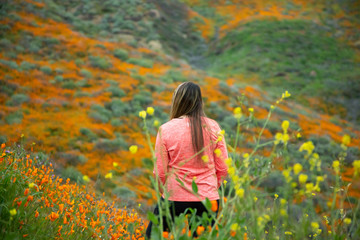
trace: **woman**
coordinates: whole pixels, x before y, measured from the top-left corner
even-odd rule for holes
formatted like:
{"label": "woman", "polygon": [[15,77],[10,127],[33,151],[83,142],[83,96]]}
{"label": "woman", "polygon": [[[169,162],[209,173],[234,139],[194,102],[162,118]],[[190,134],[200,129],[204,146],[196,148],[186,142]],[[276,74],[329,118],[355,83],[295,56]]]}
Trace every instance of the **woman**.
{"label": "woman", "polygon": [[[225,141],[223,137],[220,133],[221,130],[217,122],[206,117],[203,110],[203,104],[200,87],[196,84],[191,82],[185,82],[178,86],[173,95],[170,116],[170,121],[162,125],[159,129],[156,140],[155,149],[156,162],[153,173],[155,177],[159,180],[160,190],[162,194],[161,203],[167,194],[170,203],[171,211],[171,217],[177,216],[184,212],[189,208],[195,209],[198,216],[202,216],[202,212],[208,212],[202,202],[206,199],[219,201],[218,187],[220,187],[222,180],[227,174],[227,167],[224,161],[228,156]],[[150,221],[146,233],[147,237],[150,238],[153,223]],[[198,190],[196,194],[192,190],[192,183],[194,180],[197,185]],[[168,225],[164,218],[164,226],[163,231],[169,231]],[[159,205],[154,210],[155,215],[159,215]]]}

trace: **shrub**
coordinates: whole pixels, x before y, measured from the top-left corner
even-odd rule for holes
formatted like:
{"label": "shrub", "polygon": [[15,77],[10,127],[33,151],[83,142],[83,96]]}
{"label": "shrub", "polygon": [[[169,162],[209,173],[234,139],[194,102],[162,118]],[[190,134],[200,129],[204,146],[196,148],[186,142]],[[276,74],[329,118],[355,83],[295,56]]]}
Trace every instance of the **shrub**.
{"label": "shrub", "polygon": [[5,120],[7,124],[20,124],[22,121],[23,117],[23,113],[20,111],[15,111],[17,112],[13,112],[9,114],[5,117]]}
{"label": "shrub", "polygon": [[84,61],[81,59],[76,59],[75,62],[75,64],[79,67],[82,65],[84,65]]}
{"label": "shrub", "polygon": [[51,75],[52,73],[52,69],[48,66],[42,66],[40,69],[41,71],[48,75]]}
{"label": "shrub", "polygon": [[98,138],[96,134],[94,132],[87,128],[80,128],[80,133],[88,138],[89,141],[92,141],[97,139]]}
{"label": "shrub", "polygon": [[133,98],[132,102],[134,105],[138,105],[142,107],[144,107],[151,104],[153,101],[151,93],[147,91],[140,91],[139,93],[134,95]]}
{"label": "shrub", "polygon": [[97,121],[105,123],[109,122],[109,121],[112,116],[112,112],[106,109],[102,106],[97,104],[91,106],[91,110],[89,114],[89,118],[90,117]]}
{"label": "shrub", "polygon": [[18,69],[18,65],[17,63],[13,61],[9,61],[4,59],[0,59],[0,64],[3,64],[11,68],[16,70]]}
{"label": "shrub", "polygon": [[71,167],[68,167],[63,170],[62,170],[61,174],[60,174],[62,178],[67,179],[69,178],[72,181],[78,183],[84,183],[83,178],[82,179],[83,175],[74,167],[70,166]]}
{"label": "shrub", "polygon": [[36,68],[36,64],[33,64],[26,61],[22,61],[20,65],[20,69],[23,71],[28,71]]}
{"label": "shrub", "polygon": [[80,73],[81,76],[88,78],[92,78],[92,73],[86,69],[81,69],[79,73]]}
{"label": "shrub", "polygon": [[77,88],[77,87],[76,83],[72,80],[68,80],[68,81],[62,83],[61,87],[65,89],[73,89]]}
{"label": "shrub", "polygon": [[129,200],[133,198],[136,198],[136,193],[132,191],[128,188],[124,186],[118,186],[113,189],[112,193],[118,197],[123,199],[125,200]]}
{"label": "shrub", "polygon": [[90,97],[93,95],[91,93],[82,91],[78,91],[74,93],[74,97]]}
{"label": "shrub", "polygon": [[102,139],[98,140],[95,144],[94,149],[105,152],[106,153],[110,153],[115,152],[121,149],[127,149],[128,147],[128,145],[124,139],[120,137],[118,137],[113,140],[107,139]]}
{"label": "shrub", "polygon": [[112,111],[113,116],[117,117],[126,116],[131,112],[131,110],[130,106],[126,103],[125,103],[119,99],[115,99],[110,102],[105,104],[105,107],[110,110]]}
{"label": "shrub", "polygon": [[147,68],[152,68],[153,66],[153,61],[146,59],[129,58],[127,61],[129,63],[140,66]]}
{"label": "shrub", "polygon": [[106,90],[105,88],[105,91],[110,92],[112,93],[111,97],[118,97],[120,98],[125,96],[126,95],[124,91],[125,90],[120,89],[119,87],[111,86],[112,87],[108,87]]}
{"label": "shrub", "polygon": [[64,76],[58,75],[56,76],[55,76],[54,80],[56,80],[54,81],[58,83],[63,82],[64,78],[62,77]]}
{"label": "shrub", "polygon": [[119,119],[111,119],[110,123],[111,123],[112,126],[117,127],[122,125],[124,123]]}
{"label": "shrub", "polygon": [[7,106],[17,106],[21,105],[25,102],[28,102],[29,101],[29,97],[27,95],[19,93],[20,94],[15,94],[11,96],[11,97],[6,103]]}
{"label": "shrub", "polygon": [[89,57],[90,63],[93,67],[95,67],[105,70],[111,67],[112,66],[110,62],[106,59],[99,56],[91,56]]}
{"label": "shrub", "polygon": [[124,61],[128,59],[128,51],[127,51],[124,49],[115,49],[113,53],[115,57],[116,57]]}

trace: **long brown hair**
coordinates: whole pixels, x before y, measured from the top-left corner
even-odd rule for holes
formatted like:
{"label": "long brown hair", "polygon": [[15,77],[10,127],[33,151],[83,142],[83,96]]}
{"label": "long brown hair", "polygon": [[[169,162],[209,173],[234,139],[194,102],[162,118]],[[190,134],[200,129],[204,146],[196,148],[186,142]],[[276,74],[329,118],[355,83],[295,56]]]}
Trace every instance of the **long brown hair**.
{"label": "long brown hair", "polygon": [[192,144],[195,154],[204,148],[203,130],[201,117],[205,115],[203,108],[203,104],[200,87],[196,84],[191,82],[184,82],[178,86],[173,95],[171,108],[170,115],[170,119],[177,118],[183,116],[187,116],[189,119],[191,128]]}

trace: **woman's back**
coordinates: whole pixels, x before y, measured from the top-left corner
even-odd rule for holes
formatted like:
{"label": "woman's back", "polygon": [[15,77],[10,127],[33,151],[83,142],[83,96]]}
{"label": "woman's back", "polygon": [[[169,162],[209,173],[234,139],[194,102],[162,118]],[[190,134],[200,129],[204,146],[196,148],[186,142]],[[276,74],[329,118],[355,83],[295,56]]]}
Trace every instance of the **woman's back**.
{"label": "woman's back", "polygon": [[[203,133],[204,145],[204,152],[195,156],[196,152],[193,149],[190,122],[189,118],[175,118],[162,125],[159,130],[155,147],[156,151],[157,163],[154,169],[154,175],[157,173],[161,181],[165,186],[165,190],[169,193],[169,200],[176,201],[198,201],[203,200],[207,197],[211,200],[219,199],[218,190],[220,178],[227,175],[227,167],[223,160],[228,157],[224,139],[217,141],[221,129],[216,121],[202,116]],[[192,184],[193,178],[198,186],[198,197],[192,193]],[[219,149],[215,155],[214,151],[215,149]],[[183,185],[179,181],[183,183]]]}

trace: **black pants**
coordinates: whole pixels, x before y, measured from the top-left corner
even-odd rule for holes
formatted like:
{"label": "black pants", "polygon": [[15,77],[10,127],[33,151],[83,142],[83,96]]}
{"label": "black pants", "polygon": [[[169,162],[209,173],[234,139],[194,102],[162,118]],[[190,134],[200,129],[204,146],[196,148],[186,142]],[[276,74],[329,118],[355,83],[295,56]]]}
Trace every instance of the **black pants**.
{"label": "black pants", "polygon": [[[207,209],[206,208],[202,202],[198,201],[194,202],[172,201],[168,201],[169,203],[169,209],[171,217],[170,221],[174,221],[174,216],[178,216],[183,213],[185,213],[187,209],[192,208],[190,209],[196,210],[196,215],[201,217],[204,212],[208,213]],[[150,239],[153,223],[150,221],[146,230],[146,239]],[[170,231],[170,229],[167,223],[167,219],[164,215],[163,218],[163,227],[162,231]],[[159,215],[159,207],[157,204],[154,210],[154,215],[158,217]],[[165,199],[161,198],[160,205],[165,205],[164,200]],[[197,237],[196,231],[195,230],[192,236]],[[212,227],[215,222],[214,218],[211,223]],[[218,209],[215,214],[217,218],[218,211]],[[219,200],[217,200],[217,203],[219,207]],[[192,212],[188,211],[189,215]]]}

